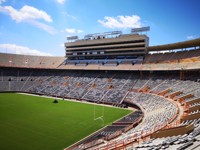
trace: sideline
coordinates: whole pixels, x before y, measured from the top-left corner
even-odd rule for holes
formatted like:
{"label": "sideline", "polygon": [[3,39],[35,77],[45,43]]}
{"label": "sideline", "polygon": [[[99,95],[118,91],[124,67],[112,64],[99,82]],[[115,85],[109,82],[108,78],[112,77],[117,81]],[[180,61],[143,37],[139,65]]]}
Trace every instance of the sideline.
{"label": "sideline", "polygon": [[40,95],[28,93],[18,92],[16,94],[28,95],[31,96],[42,97],[54,99],[61,100],[69,101],[73,102],[82,103],[94,105],[100,106],[109,107],[120,109],[127,110],[135,111],[138,109],[130,108],[131,107],[125,108],[117,107],[110,105],[102,104],[98,104],[94,102],[94,103],[86,101],[80,101],[73,99],[67,99],[63,98],[65,99],[62,98],[49,96],[45,95]]}
{"label": "sideline", "polygon": [[[28,93],[18,92],[20,93],[15,93],[17,94],[26,95],[40,97],[55,99],[60,100],[70,101],[72,102],[83,103],[93,105],[97,105],[106,107],[110,107],[118,109],[129,110],[131,110],[131,112],[124,116],[123,116],[120,118],[114,121],[115,122],[116,122],[121,119],[129,115],[135,111],[137,111],[137,109],[129,107],[128,108],[124,108],[116,107],[111,105],[101,104],[94,103],[85,101],[78,101],[74,99],[65,99],[57,97],[55,97],[44,95],[40,95]],[[89,138],[94,135],[108,126],[110,125],[107,125],[103,127],[87,136],[71,145],[63,149],[65,150],[69,149],[75,146],[82,141],[83,141],[88,138]]]}

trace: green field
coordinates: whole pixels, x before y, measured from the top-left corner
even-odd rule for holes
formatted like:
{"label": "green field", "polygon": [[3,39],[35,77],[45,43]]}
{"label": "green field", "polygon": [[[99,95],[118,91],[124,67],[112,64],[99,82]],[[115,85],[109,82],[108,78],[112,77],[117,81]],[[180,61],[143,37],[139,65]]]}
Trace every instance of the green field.
{"label": "green field", "polygon": [[[2,93],[0,96],[0,150],[9,150],[13,149],[18,150],[61,150],[72,144],[77,141],[99,129],[103,126],[102,120],[94,120],[94,104],[89,104],[60,100],[58,104],[52,103],[53,99],[41,97],[18,94]],[[131,112],[126,110],[108,107],[104,107],[104,117],[105,125],[111,124],[114,121]],[[96,117],[101,116],[103,112],[103,106],[95,106]]]}

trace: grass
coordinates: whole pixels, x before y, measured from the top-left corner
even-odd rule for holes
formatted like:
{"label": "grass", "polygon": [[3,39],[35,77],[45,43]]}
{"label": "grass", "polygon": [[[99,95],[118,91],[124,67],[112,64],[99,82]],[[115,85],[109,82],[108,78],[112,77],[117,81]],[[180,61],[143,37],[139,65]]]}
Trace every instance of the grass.
{"label": "grass", "polygon": [[[90,104],[81,103],[61,100],[56,104],[52,103],[53,99],[48,98],[17,94],[5,93],[1,93],[0,96],[0,150],[8,150],[12,149],[19,150],[61,150],[65,148],[87,136],[97,130],[102,128],[102,120],[94,120],[94,105]],[[109,107],[104,107],[104,117],[105,125],[111,124],[114,121],[131,112],[126,110]],[[101,116],[103,108],[102,106],[95,106],[96,117]]]}

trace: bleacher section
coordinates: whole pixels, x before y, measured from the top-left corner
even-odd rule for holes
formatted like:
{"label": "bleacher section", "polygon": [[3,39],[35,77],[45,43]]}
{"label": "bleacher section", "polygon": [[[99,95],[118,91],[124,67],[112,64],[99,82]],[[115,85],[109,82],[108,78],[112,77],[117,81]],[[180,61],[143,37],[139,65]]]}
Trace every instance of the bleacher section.
{"label": "bleacher section", "polygon": [[[109,126],[109,134],[106,132],[99,133],[97,137],[101,136],[105,140],[112,135],[117,135],[119,140],[125,139],[132,136],[140,137],[142,133],[153,132],[167,125],[167,123],[177,115],[177,107],[172,103],[163,97],[168,97],[180,100],[184,96],[184,102],[189,103],[190,115],[195,115],[199,113],[199,102],[197,101],[200,95],[199,93],[200,87],[199,82],[196,82],[198,78],[198,74],[194,73],[193,77],[184,77],[188,80],[180,80],[175,71],[173,74],[168,74],[160,72],[154,73],[145,73],[141,75],[139,72],[118,72],[114,71],[110,72],[100,71],[74,71],[58,70],[30,69],[0,68],[1,79],[0,82],[0,91],[20,91],[53,96],[70,98],[80,100],[84,100],[92,102],[108,104],[119,106],[125,106],[129,103],[137,105],[145,114],[142,122],[133,129],[129,128],[122,136],[121,133],[125,130],[127,123],[121,124],[121,122],[134,122],[138,118],[135,119],[133,114],[113,124],[115,126],[120,124],[120,128],[120,132],[113,129],[111,133]],[[193,123],[197,127],[198,120],[194,122],[186,120],[182,121],[182,125]],[[164,90],[169,89],[164,95],[158,96]],[[93,143],[93,139],[86,142],[92,144]],[[185,96],[191,94],[193,96]],[[104,142],[100,139],[100,143]],[[96,145],[100,145],[97,141]],[[116,132],[121,134],[114,134]]]}
{"label": "bleacher section", "polygon": [[174,62],[178,63],[179,62],[184,61],[184,59],[191,59],[192,62],[192,58],[196,58],[200,57],[200,50],[198,49],[193,49],[195,50],[190,50],[174,52],[161,53],[155,54],[148,54],[146,55],[144,60],[143,63],[159,63]]}
{"label": "bleacher section", "polygon": [[[129,48],[126,49],[130,51],[131,56],[122,54],[119,58],[116,48],[112,50],[115,57],[110,57],[109,49],[105,50],[105,55],[100,56],[96,56],[99,53],[93,53],[91,58],[89,53],[82,52],[77,58],[67,52],[66,53],[71,59],[63,57],[34,56],[7,54],[0,53],[0,92],[23,92],[35,94],[44,95],[102,104],[107,104],[116,107],[133,107],[138,109],[127,116],[117,121],[73,146],[68,149],[113,149],[117,148],[136,149],[184,149],[189,147],[191,149],[200,146],[200,80],[199,76],[200,60],[200,38],[193,40],[171,44],[146,47],[148,45],[143,45],[143,51],[140,51],[139,47],[133,47],[143,53],[137,55]],[[112,41],[107,43],[107,48],[112,48],[112,43],[117,39],[101,39],[98,43],[98,39],[90,40],[88,44],[100,44],[92,47],[88,46],[88,48],[105,47],[103,41]],[[68,43],[71,48],[71,53],[76,54],[76,46],[72,43]],[[136,38],[133,42],[146,43],[146,35],[142,42]],[[126,45],[122,38],[117,38],[122,45]],[[83,45],[84,49],[84,43],[89,41],[80,41],[78,43]],[[119,46],[115,43],[115,47],[123,51]],[[149,142],[140,142],[146,138]],[[132,39],[126,37],[130,44]],[[86,59],[82,60],[82,54]],[[164,133],[170,134],[164,137]],[[147,53],[152,51],[154,54]],[[163,54],[162,51],[168,51]],[[95,58],[92,58],[94,54]]]}
{"label": "bleacher section", "polygon": [[86,71],[72,71],[56,70],[58,71],[31,69],[32,70],[22,69],[17,69],[1,68],[0,71],[1,76],[0,79],[1,85],[1,91],[23,91],[37,93],[45,94],[54,96],[67,97],[92,101],[96,100],[97,101],[107,103],[121,103],[121,101],[126,99],[129,100],[129,96],[136,94],[130,90],[135,90],[142,91],[146,88],[151,92],[158,94],[167,89],[170,90],[164,95],[168,96],[172,95],[177,92],[180,92],[175,95],[177,99],[191,94],[193,95],[188,97],[184,101],[192,101],[200,96],[199,90],[200,86],[197,81],[198,77],[197,75],[195,81],[191,80],[187,80],[183,81],[177,78],[176,73],[170,76],[167,74],[163,74],[143,75],[141,78],[139,73],[133,72],[124,72]]}
{"label": "bleacher section", "polygon": [[58,57],[38,56],[22,55],[8,54],[4,53],[0,53],[0,66],[3,67],[12,67],[29,68],[57,68],[60,64],[64,62],[65,58],[66,57]]}

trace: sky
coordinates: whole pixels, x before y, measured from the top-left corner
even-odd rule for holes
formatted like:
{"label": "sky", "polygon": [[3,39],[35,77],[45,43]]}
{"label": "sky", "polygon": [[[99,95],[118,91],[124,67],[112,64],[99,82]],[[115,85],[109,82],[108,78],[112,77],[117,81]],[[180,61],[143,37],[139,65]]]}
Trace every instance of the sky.
{"label": "sky", "polygon": [[83,39],[84,35],[95,33],[101,33],[111,31],[121,31],[124,33],[130,33],[131,29],[141,27],[150,26],[150,31],[146,33],[149,37],[149,46],[166,44],[189,40],[197,38],[200,38],[200,0],[0,0],[0,52],[5,53],[9,53],[29,55],[60,56],[64,56],[65,52],[64,43],[67,42],[66,37],[71,36],[79,36],[79,39]]}

